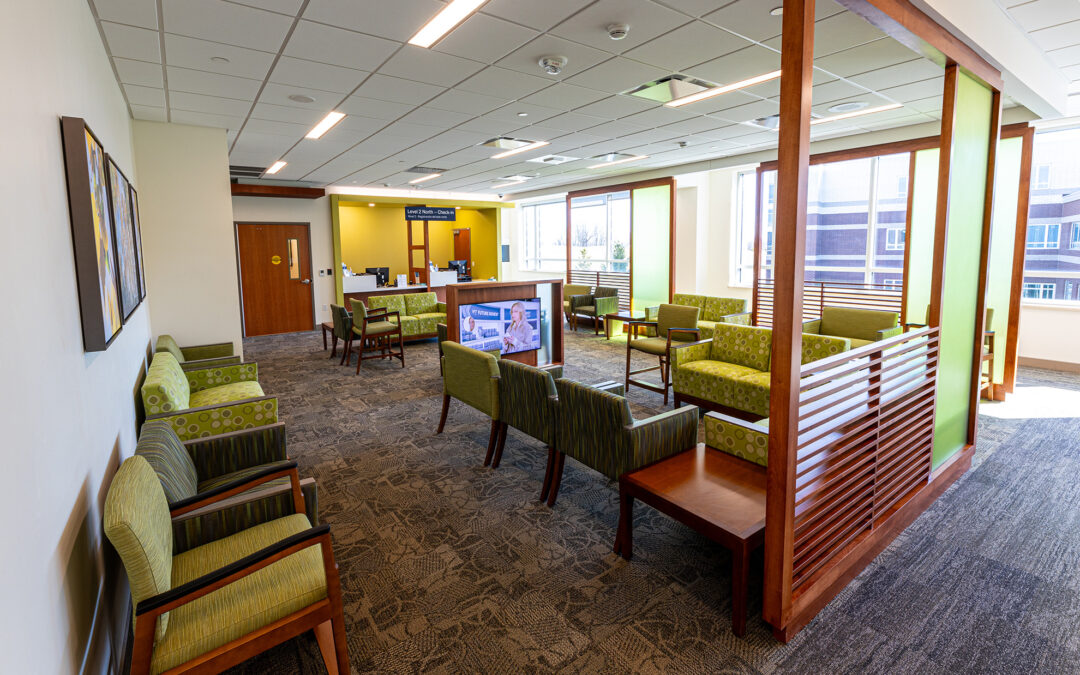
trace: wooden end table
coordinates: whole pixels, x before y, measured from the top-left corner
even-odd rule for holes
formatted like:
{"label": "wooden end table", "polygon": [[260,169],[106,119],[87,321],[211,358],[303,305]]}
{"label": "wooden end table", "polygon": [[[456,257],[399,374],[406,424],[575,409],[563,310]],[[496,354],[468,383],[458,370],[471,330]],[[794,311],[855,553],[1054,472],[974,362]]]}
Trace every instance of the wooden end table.
{"label": "wooden end table", "polygon": [[696,447],[620,476],[620,517],[614,550],[628,561],[632,556],[633,505],[635,497],[732,551],[732,631],[737,637],[745,636],[750,553],[764,542],[766,477],[765,468],[698,443]]}
{"label": "wooden end table", "polygon": [[604,315],[604,327],[606,339],[611,340],[611,326],[613,321],[620,321],[627,322],[633,320],[645,320],[647,315],[645,311],[637,310],[621,310]]}

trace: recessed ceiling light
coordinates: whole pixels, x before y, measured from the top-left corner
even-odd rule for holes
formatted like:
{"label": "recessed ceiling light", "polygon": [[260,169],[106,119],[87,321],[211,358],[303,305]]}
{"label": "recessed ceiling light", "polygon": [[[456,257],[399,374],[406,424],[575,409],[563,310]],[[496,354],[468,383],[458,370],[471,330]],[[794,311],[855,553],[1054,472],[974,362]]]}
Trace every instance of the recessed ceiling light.
{"label": "recessed ceiling light", "polygon": [[270,175],[278,173],[279,171],[287,165],[287,162],[279,160],[274,163],[267,169],[265,173]]}
{"label": "recessed ceiling light", "polygon": [[375,207],[375,203],[369,203],[368,206],[371,207]]}
{"label": "recessed ceiling light", "polygon": [[417,184],[425,182],[433,179],[438,177],[442,175],[441,173],[432,173],[409,181],[409,184]]}
{"label": "recessed ceiling light", "polygon": [[546,141],[535,141],[514,149],[509,150],[493,155],[490,159],[500,159],[526,152],[530,150],[549,145],[550,143]]}
{"label": "recessed ceiling light", "polygon": [[440,11],[411,38],[408,43],[419,47],[428,48],[456,27],[487,1],[485,0],[453,0]]}
{"label": "recessed ceiling light", "polygon": [[869,104],[864,101],[851,101],[849,102],[839,103],[828,108],[827,111],[834,113],[842,113],[865,109]]}
{"label": "recessed ceiling light", "polygon": [[527,117],[528,113],[526,112],[518,112],[517,115],[519,117]]}
{"label": "recessed ceiling light", "polygon": [[461,207],[457,206],[454,206],[455,210],[460,210]]}
{"label": "recessed ceiling light", "polygon": [[325,116],[321,121],[306,134],[305,138],[312,139],[319,139],[328,131],[342,119],[347,115],[336,111],[332,111]]}
{"label": "recessed ceiling light", "polygon": [[782,75],[780,70],[770,72],[741,81],[708,89],[676,99],[667,102],[664,106],[671,107],[678,107],[710,98],[733,91],[769,81],[779,78]]}
{"label": "recessed ceiling light", "polygon": [[885,105],[834,115],[811,120],[809,124],[814,125],[827,123],[855,117],[865,115],[901,108],[903,104],[897,103]]}
{"label": "recessed ceiling light", "polygon": [[638,156],[633,156],[613,161],[596,164],[586,167],[589,169],[605,168],[611,166],[644,159],[649,156],[644,155],[640,155]]}
{"label": "recessed ceiling light", "polygon": [[782,16],[783,12],[783,7],[779,6],[772,9],[769,13],[772,16]]}
{"label": "recessed ceiling light", "polygon": [[210,62],[221,63],[226,64],[231,62],[228,58],[220,56],[215,56],[210,58]]}
{"label": "recessed ceiling light", "polygon": [[288,96],[289,99],[295,102],[307,104],[313,103],[317,100],[310,96],[305,95],[301,94],[294,94]]}

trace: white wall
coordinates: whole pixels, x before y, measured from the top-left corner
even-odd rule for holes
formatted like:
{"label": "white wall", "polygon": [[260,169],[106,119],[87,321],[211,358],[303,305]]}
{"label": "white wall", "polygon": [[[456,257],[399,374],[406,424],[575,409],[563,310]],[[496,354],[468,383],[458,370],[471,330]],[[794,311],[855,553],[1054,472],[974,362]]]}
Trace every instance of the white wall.
{"label": "white wall", "polygon": [[523,247],[521,243],[522,236],[519,217],[521,208],[521,203],[514,208],[502,209],[500,237],[500,245],[510,245],[510,261],[506,263],[500,262],[500,279],[506,281],[513,281],[535,279],[548,279],[559,278],[565,281],[566,277],[565,265],[559,270],[548,272],[536,272],[523,269]]}
{"label": "white wall", "polygon": [[86,0],[39,0],[6,4],[4,20],[0,22],[0,82],[4,82],[5,100],[0,106],[0,143],[5,161],[0,164],[0,202],[5,206],[0,231],[10,247],[1,267],[3,329],[0,333],[0,400],[5,438],[0,445],[6,483],[0,493],[0,513],[4,514],[4,543],[0,550],[0,655],[0,670],[11,673],[56,673],[80,671],[101,672],[108,666],[113,639],[112,620],[124,621],[126,579],[104,554],[101,515],[107,486],[120,459],[133,453],[136,429],[135,397],[150,340],[149,299],[135,311],[111,346],[105,352],[85,353],[83,347],[58,116],[83,117],[141,193],[142,183],[133,158],[130,120]]}
{"label": "white wall", "polygon": [[155,300],[151,317],[156,335],[170,333],[181,346],[232,341],[237,354],[242,354],[242,334],[232,207],[228,170],[226,131],[222,129],[143,121],[134,121],[135,156],[140,182],[139,195],[148,290]]}
{"label": "white wall", "polygon": [[[1080,352],[1076,349],[1077,341],[1076,335],[1080,335],[1080,307],[1028,303],[1022,305],[1018,341],[1018,356],[1022,359],[1034,359],[1053,362],[1080,365]],[[1049,366],[1053,364],[1040,364]]]}
{"label": "white wall", "polygon": [[329,197],[314,199],[293,199],[250,197],[232,197],[233,219],[237,222],[292,223],[310,223],[313,293],[315,305],[316,325],[332,320],[328,305],[336,302],[334,276],[320,276],[320,270],[334,269],[333,238]]}

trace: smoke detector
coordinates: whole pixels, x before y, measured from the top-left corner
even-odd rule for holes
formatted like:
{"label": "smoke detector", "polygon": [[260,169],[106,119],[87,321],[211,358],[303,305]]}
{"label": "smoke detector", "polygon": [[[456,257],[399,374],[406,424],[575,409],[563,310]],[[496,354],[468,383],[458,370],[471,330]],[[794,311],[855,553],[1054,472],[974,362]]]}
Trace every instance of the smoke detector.
{"label": "smoke detector", "polygon": [[626,24],[611,24],[606,27],[606,30],[611,40],[621,40],[628,36],[630,26]]}
{"label": "smoke detector", "polygon": [[841,113],[851,112],[864,109],[868,106],[868,103],[864,101],[851,101],[849,102],[839,103],[828,108],[828,112]]}
{"label": "smoke detector", "polygon": [[556,75],[560,74],[567,63],[567,58],[562,56],[552,55],[542,57],[537,61],[541,68],[549,75]]}

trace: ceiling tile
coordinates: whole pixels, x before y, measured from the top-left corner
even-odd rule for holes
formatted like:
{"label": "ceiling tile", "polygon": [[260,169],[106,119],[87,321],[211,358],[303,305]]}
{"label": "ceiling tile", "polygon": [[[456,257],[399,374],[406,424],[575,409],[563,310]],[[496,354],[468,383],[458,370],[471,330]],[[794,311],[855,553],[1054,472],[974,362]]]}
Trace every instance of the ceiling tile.
{"label": "ceiling tile", "polygon": [[423,103],[444,91],[444,87],[427,84],[384,75],[377,73],[371,76],[353,95],[399,103],[405,103],[414,105]]}
{"label": "ceiling tile", "polygon": [[134,105],[130,105],[134,119],[163,122],[167,121],[166,111],[164,107]]}
{"label": "ceiling tile", "polygon": [[701,115],[717,113],[727,109],[756,102],[759,98],[747,93],[743,90],[737,90],[682,106],[680,110]]}
{"label": "ceiling tile", "polygon": [[719,111],[711,116],[715,118],[732,122],[742,122],[751,120],[776,114],[780,111],[778,103],[768,100],[763,100]]}
{"label": "ceiling tile", "polygon": [[850,77],[855,75],[909,61],[919,58],[917,54],[904,45],[889,38],[885,38],[839,52],[815,60],[815,67],[840,77]]}
{"label": "ceiling tile", "polygon": [[865,89],[854,85],[844,80],[837,79],[823,84],[814,86],[812,92],[812,100],[814,105],[834,102],[844,98],[862,95],[867,93]]}
{"label": "ceiling tile", "polygon": [[515,22],[522,25],[529,26],[537,30],[546,31],[589,4],[594,0],[546,0],[542,2],[536,2],[516,0],[489,0],[482,9],[483,13],[488,14]]}
{"label": "ceiling tile", "polygon": [[736,1],[734,0],[662,0],[666,6],[694,17],[700,17],[717,9],[719,7]]}
{"label": "ceiling tile", "polygon": [[621,57],[617,57],[570,78],[569,83],[613,93],[620,93],[669,74],[667,71]]}
{"label": "ceiling tile", "polygon": [[[532,125],[560,114],[560,110],[543,106],[528,104],[520,102],[516,102],[486,114],[487,117]],[[517,114],[526,112],[525,116]]]}
{"label": "ceiling tile", "polygon": [[902,85],[933,78],[939,78],[943,76],[943,69],[927,59],[919,58],[912,61],[882,68],[848,78],[853,82],[867,88],[878,89]]}
{"label": "ceiling tile", "polygon": [[387,120],[379,119],[354,114],[349,114],[335,126],[362,133],[366,136],[375,133],[387,125]]}
{"label": "ceiling tile", "polygon": [[405,114],[414,108],[414,104],[408,104],[359,96],[351,96],[337,106],[337,110],[351,115],[356,114],[384,120],[393,120]]}
{"label": "ceiling tile", "polygon": [[608,93],[560,82],[521,99],[525,103],[532,103],[569,110],[595,102],[608,97]]}
{"label": "ceiling tile", "polygon": [[250,7],[212,0],[162,0],[163,24],[166,32],[265,51],[277,52],[294,20],[288,17]]}
{"label": "ceiling tile", "polygon": [[127,0],[95,0],[94,5],[98,16],[101,20],[119,23],[156,30],[158,26],[156,6],[156,2],[131,2]]}
{"label": "ceiling tile", "polygon": [[478,13],[469,18],[433,47],[434,51],[443,52],[489,64],[493,63],[507,54],[538,35],[537,31],[486,14]]}
{"label": "ceiling tile", "polygon": [[485,67],[482,63],[443,53],[406,44],[378,70],[382,74],[430,84],[447,85],[461,81]]}
{"label": "ceiling tile", "polygon": [[772,2],[763,2],[759,0],[738,0],[704,16],[704,20],[755,41],[761,42],[780,35],[782,31],[782,16],[773,16],[769,13],[772,8],[784,4],[779,0]]}
{"label": "ceiling tile", "polygon": [[257,119],[248,119],[244,126],[244,130],[256,133],[285,136],[291,138],[295,141],[301,138],[309,130],[310,126],[305,124]]}
{"label": "ceiling tile", "polygon": [[1080,20],[1069,21],[1069,22],[1030,32],[1029,36],[1038,46],[1047,51],[1077,44],[1079,40],[1077,36],[1080,31]]}
{"label": "ceiling tile", "polygon": [[303,3],[303,0],[228,0],[235,3],[263,9],[289,15],[295,17],[298,13]]}
{"label": "ceiling tile", "polygon": [[325,117],[325,110],[312,108],[308,109],[294,106],[280,106],[261,101],[252,108],[251,117],[253,118],[302,124],[309,128]]}
{"label": "ceiling tile", "polygon": [[502,120],[481,116],[468,121],[455,128],[459,130],[473,132],[487,135],[490,137],[514,133],[512,132],[527,126],[517,121],[512,121]]}
{"label": "ceiling tile", "polygon": [[[551,30],[554,35],[585,44],[616,54],[625,52],[688,22],[689,18],[682,14],[647,0],[600,0]],[[606,26],[617,23],[630,25],[630,30],[626,37],[618,41],[608,38]]]}
{"label": "ceiling tile", "polygon": [[495,66],[489,66],[457,86],[459,89],[489,94],[495,92],[501,95],[519,98],[549,86],[551,82],[545,78],[523,74]]}
{"label": "ceiling tile", "polygon": [[447,129],[472,118],[471,114],[449,111],[426,106],[417,108],[402,118],[403,122]]}
{"label": "ceiling tile", "polygon": [[248,113],[251,108],[251,102],[236,99],[208,96],[183,92],[170,92],[169,100],[171,111],[183,110],[200,113],[233,116],[237,116],[242,120]]}
{"label": "ceiling tile", "polygon": [[259,165],[268,165],[280,158],[297,140],[281,136],[251,132],[245,129],[240,134],[231,152],[239,153],[247,157],[256,158]]}
{"label": "ceiling tile", "polygon": [[544,125],[553,128],[562,130],[568,132],[575,132],[605,123],[607,120],[603,118],[580,114],[571,112],[567,112],[544,121]]}
{"label": "ceiling tile", "polygon": [[243,78],[176,67],[168,66],[166,70],[170,92],[177,91],[229,98],[248,100],[253,100],[258,92],[262,83],[258,80]]}
{"label": "ceiling tile", "polygon": [[[295,107],[316,111],[321,117],[336,107],[343,97],[341,94],[276,83],[267,83],[259,96],[259,102],[282,106]],[[288,97],[294,95],[307,96],[315,100],[311,103],[305,103],[294,101]]]}
{"label": "ceiling tile", "polygon": [[650,128],[662,126],[683,120],[691,119],[699,117],[700,113],[677,108],[673,108],[665,106],[657,106],[639,113],[626,117],[624,121]]}
{"label": "ceiling tile", "polygon": [[[166,64],[191,69],[262,80],[264,79],[273,62],[274,54],[166,33],[165,41]],[[210,60],[216,57],[228,59],[228,63]]]}
{"label": "ceiling tile", "polygon": [[164,89],[141,86],[124,84],[123,88],[126,94],[128,102],[131,104],[160,107],[165,105]]}
{"label": "ceiling tile", "polygon": [[159,36],[158,31],[138,28],[102,21],[100,25],[105,35],[110,53],[115,57],[127,58],[151,62],[160,63],[161,59]]}
{"label": "ceiling tile", "polygon": [[502,98],[454,89],[450,89],[441,94],[429,103],[430,107],[462,113],[482,114],[503,106],[510,102],[510,99]]}
{"label": "ceiling tile", "polygon": [[121,83],[160,88],[164,86],[161,64],[119,58],[115,58],[114,61]]}
{"label": "ceiling tile", "polygon": [[392,41],[307,21],[300,21],[284,50],[285,54],[299,58],[368,71],[373,71],[398,48],[399,44]]}
{"label": "ceiling tile", "polygon": [[657,102],[626,95],[617,95],[578,108],[575,112],[610,119],[615,119],[659,107]]}
{"label": "ceiling tile", "polygon": [[696,21],[672,31],[625,53],[624,56],[658,67],[673,71],[679,71],[695,65],[750,46],[750,42],[729,32],[722,30],[700,21]]}
{"label": "ceiling tile", "polygon": [[299,86],[339,93],[350,93],[368,76],[369,72],[294,58],[282,55],[269,78],[270,82],[287,85]]}
{"label": "ceiling tile", "polygon": [[620,120],[618,121],[610,121],[589,129],[589,133],[604,137],[611,139],[617,139],[622,136],[645,131],[646,128]]}
{"label": "ceiling tile", "polygon": [[1047,56],[1058,68],[1080,64],[1080,44],[1075,45],[1054,50],[1048,51]]}
{"label": "ceiling tile", "polygon": [[733,83],[780,69],[780,54],[774,51],[757,45],[754,45],[684,70],[688,74],[718,84],[728,84]]}
{"label": "ceiling tile", "polygon": [[[171,121],[177,123],[228,129],[235,131],[240,129],[244,121],[242,116],[221,115],[196,111],[178,110],[174,106],[170,112]],[[169,103],[173,101],[172,96]]]}
{"label": "ceiling tile", "polygon": [[392,8],[383,0],[311,0],[304,12],[303,18],[351,30],[405,42],[445,6],[437,0],[393,0]]}
{"label": "ceiling tile", "polygon": [[702,116],[691,119],[673,123],[661,128],[666,130],[674,136],[679,135],[697,134],[710,131],[725,126],[729,126],[730,123],[719,120],[709,117]]}
{"label": "ceiling tile", "polygon": [[1080,20],[1080,4],[1074,0],[1036,0],[1016,5],[1009,8],[1009,13],[1025,31],[1031,32],[1048,28],[1072,21]]}
{"label": "ceiling tile", "polygon": [[[520,48],[497,62],[498,66],[531,75],[537,75],[554,81],[566,78],[583,71],[612,57],[608,53],[550,35],[543,35]],[[559,75],[548,75],[538,64],[539,59],[545,56],[563,56],[567,63]]]}

